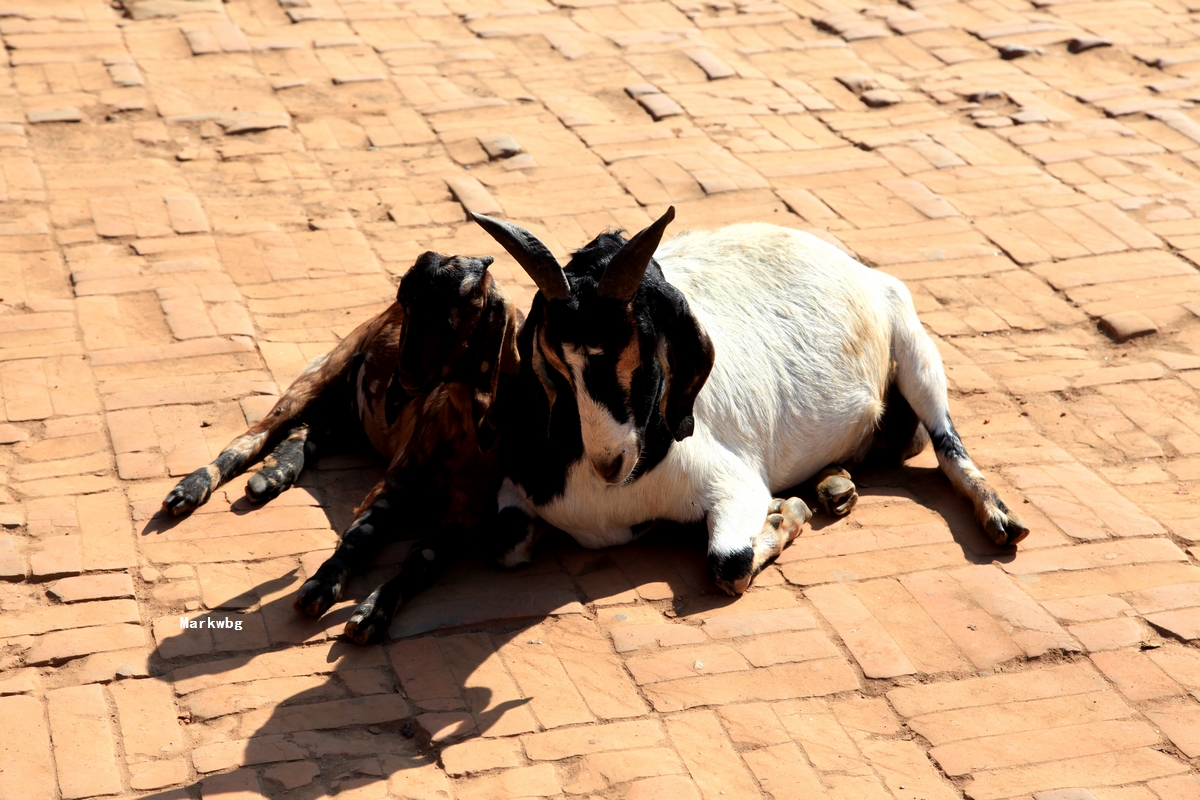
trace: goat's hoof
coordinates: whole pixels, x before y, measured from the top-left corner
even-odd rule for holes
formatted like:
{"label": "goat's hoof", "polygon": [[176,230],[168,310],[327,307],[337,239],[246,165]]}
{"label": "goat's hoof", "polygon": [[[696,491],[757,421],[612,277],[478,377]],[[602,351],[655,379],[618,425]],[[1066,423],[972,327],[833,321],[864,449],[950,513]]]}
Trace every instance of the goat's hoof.
{"label": "goat's hoof", "polygon": [[266,502],[276,497],[292,485],[288,475],[281,475],[278,470],[263,469],[250,477],[245,488],[246,497],[256,503]]}
{"label": "goat's hoof", "polygon": [[1014,546],[1027,537],[1030,531],[1016,516],[997,509],[992,510],[984,524],[985,532],[994,543],[1001,546]]}
{"label": "goat's hoof", "polygon": [[819,501],[826,512],[834,516],[844,516],[850,512],[857,502],[858,498],[856,488],[849,475],[845,470],[837,469],[826,469],[822,474],[826,476],[820,480],[817,486],[817,493]]}
{"label": "goat's hoof", "polygon": [[301,587],[293,604],[295,610],[310,617],[320,617],[337,601],[340,596],[342,588],[342,580],[328,580],[319,574],[306,581]]}
{"label": "goat's hoof", "polygon": [[796,497],[784,499],[778,498],[773,499],[768,509],[767,524],[786,537],[783,546],[789,544],[800,534],[803,524],[813,517],[812,512],[804,501]]}
{"label": "goat's hoof", "polygon": [[208,500],[216,486],[217,477],[214,473],[216,469],[210,465],[196,470],[178,483],[168,494],[162,502],[162,508],[173,515],[179,516],[189,512],[202,505]]}
{"label": "goat's hoof", "polygon": [[347,622],[344,629],[344,637],[352,640],[358,644],[364,645],[380,639],[385,636],[395,611],[389,614],[385,609],[387,603],[379,603],[381,589],[377,589],[356,608],[354,613]]}

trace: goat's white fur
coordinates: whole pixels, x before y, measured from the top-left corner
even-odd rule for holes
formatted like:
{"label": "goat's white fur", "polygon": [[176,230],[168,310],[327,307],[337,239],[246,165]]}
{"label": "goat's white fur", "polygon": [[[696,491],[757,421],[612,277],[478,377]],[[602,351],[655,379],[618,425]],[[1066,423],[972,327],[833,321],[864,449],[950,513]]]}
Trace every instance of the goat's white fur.
{"label": "goat's white fur", "polygon": [[[945,429],[948,418],[946,381],[939,353],[919,322],[909,292],[899,280],[861,264],[812,235],[767,224],[753,223],[682,234],[661,245],[655,255],[667,280],[685,295],[692,311],[713,341],[717,358],[707,382],[695,401],[695,434],[674,445],[659,466],[628,485],[608,485],[595,473],[586,456],[570,465],[564,494],[536,508],[510,481],[501,495],[501,506],[517,505],[571,534],[585,548],[623,544],[633,537],[629,526],[655,519],[694,521],[708,514],[711,554],[731,554],[751,546],[761,529],[772,494],[806,480],[828,465],[852,460],[870,446],[894,367],[900,390],[931,433]],[[983,500],[972,490],[979,473],[967,458],[942,467],[960,489],[978,505]],[[614,433],[618,424],[612,419],[601,425]]]}

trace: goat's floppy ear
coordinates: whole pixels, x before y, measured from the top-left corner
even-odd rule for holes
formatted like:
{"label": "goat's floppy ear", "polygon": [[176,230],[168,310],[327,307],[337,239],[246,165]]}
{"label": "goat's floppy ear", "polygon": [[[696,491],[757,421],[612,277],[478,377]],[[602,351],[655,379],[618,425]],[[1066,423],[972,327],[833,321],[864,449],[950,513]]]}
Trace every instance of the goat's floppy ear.
{"label": "goat's floppy ear", "polygon": [[715,351],[712,342],[690,310],[686,298],[674,287],[666,284],[656,301],[652,313],[660,332],[665,339],[667,381],[662,410],[668,428],[676,441],[681,441],[694,433],[693,407],[695,400],[707,379],[714,363]]}
{"label": "goat's floppy ear", "polygon": [[659,219],[630,239],[611,259],[600,280],[597,292],[600,296],[615,298],[628,301],[632,299],[660,242],[666,227],[676,216],[672,205]]}
{"label": "goat's floppy ear", "polygon": [[519,226],[470,211],[470,216],[511,255],[530,276],[547,299],[564,299],[570,295],[570,287],[562,268],[549,249],[531,232]]}
{"label": "goat's floppy ear", "polygon": [[493,411],[501,373],[512,374],[518,372],[517,332],[519,324],[516,310],[493,282],[488,293],[488,302],[478,326],[482,334],[476,338],[477,353],[480,358],[479,369],[475,382],[472,403],[472,416],[475,426],[477,442],[481,452],[490,450],[495,441],[497,432],[493,419]]}

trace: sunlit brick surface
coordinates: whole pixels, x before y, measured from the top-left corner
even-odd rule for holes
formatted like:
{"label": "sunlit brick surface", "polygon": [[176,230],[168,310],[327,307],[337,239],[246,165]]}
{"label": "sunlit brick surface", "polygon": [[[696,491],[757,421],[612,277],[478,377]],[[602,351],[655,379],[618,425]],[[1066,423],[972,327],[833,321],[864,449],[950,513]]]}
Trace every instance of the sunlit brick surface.
{"label": "sunlit brick surface", "polygon": [[[0,800],[72,800],[89,797],[216,798],[770,800],[1194,800],[1200,797],[1200,550],[1200,111],[1200,18],[1181,0],[914,0],[876,7],[833,0],[410,0],[17,0],[0,14],[0,350]],[[424,251],[498,256],[491,270],[523,307],[534,285],[464,211],[502,215],[532,229],[562,258],[606,228],[639,229],[675,205],[674,231],[759,219],[812,232],[905,281],[946,363],[955,422],[975,460],[1033,531],[1015,554],[991,546],[926,452],[898,471],[855,473],[862,500],[847,519],[817,518],[743,598],[725,598],[705,579],[702,531],[660,531],[623,550],[583,551],[563,535],[545,540],[533,565],[512,573],[469,559],[400,611],[387,644],[361,648],[337,639],[355,603],[396,569],[408,546],[398,542],[321,621],[292,612],[294,592],[328,554],[382,465],[358,454],[329,455],[266,507],[248,505],[239,477],[182,522],[155,516],[166,490],[262,415],[308,362],[391,301],[395,280]]]}

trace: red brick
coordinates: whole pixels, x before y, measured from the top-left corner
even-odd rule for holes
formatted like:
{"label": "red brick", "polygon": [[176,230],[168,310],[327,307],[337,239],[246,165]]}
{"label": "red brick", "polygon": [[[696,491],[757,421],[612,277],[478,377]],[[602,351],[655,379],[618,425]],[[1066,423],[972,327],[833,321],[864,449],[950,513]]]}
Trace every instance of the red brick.
{"label": "red brick", "polygon": [[455,788],[455,797],[459,800],[489,800],[500,797],[544,797],[559,794],[561,790],[553,765],[547,764],[540,764],[534,766],[511,769],[489,776],[471,779],[459,783]]}
{"label": "red brick", "polygon": [[88,654],[117,650],[140,648],[145,646],[145,633],[141,625],[114,624],[52,632],[39,637],[34,645],[25,655],[26,663],[32,665],[50,664]]}
{"label": "red brick", "polygon": [[444,710],[446,702],[457,708],[464,708],[454,676],[450,671],[434,638],[427,637],[407,640],[388,646],[387,652],[393,668],[409,698],[419,706],[428,707],[427,701],[437,701]]}
{"label": "red brick", "polygon": [[863,754],[896,797],[918,797],[924,800],[954,800],[959,796],[956,788],[937,773],[922,748],[914,741],[878,739],[867,739],[858,743]]}
{"label": "red brick", "polygon": [[817,626],[816,621],[810,612],[800,608],[783,608],[747,613],[731,614],[705,620],[701,630],[713,638],[720,639],[757,635],[782,631],[809,629]]}
{"label": "red brick", "polygon": [[279,761],[296,760],[304,757],[303,751],[296,745],[285,740],[282,735],[270,735],[241,740],[220,741],[194,748],[191,755],[192,761],[198,772],[207,773],[234,767],[248,766]]}
{"label": "red brick", "polygon": [[117,752],[104,693],[98,684],[54,690],[47,693],[47,704],[60,788],[63,798],[77,798],[119,793],[122,789],[121,777],[116,764]]}
{"label": "red brick", "polygon": [[997,800],[1038,790],[1086,785],[1092,787],[1111,786],[1144,781],[1186,772],[1188,766],[1154,749],[1123,750],[1119,758],[1107,753],[1031,766],[977,773],[967,790],[977,800]]}
{"label": "red brick", "polygon": [[1106,690],[1108,684],[1087,664],[1068,664],[1062,666],[1011,674],[1003,674],[985,678],[975,678],[949,683],[930,684],[916,687],[901,687],[888,692],[887,697],[902,716],[911,717],[950,709],[975,707],[1000,703],[1025,701],[1057,696]]}
{"label": "red brick", "polygon": [[1193,692],[1200,691],[1200,654],[1189,648],[1169,644],[1146,653],[1150,659],[1173,679],[1186,688]]}
{"label": "red brick", "polygon": [[441,761],[447,774],[454,778],[499,768],[509,768],[521,766],[521,747],[516,741],[509,739],[491,739],[479,738],[446,747],[441,751]]}
{"label": "red brick", "polygon": [[788,742],[745,752],[743,758],[763,788],[773,800],[824,800],[830,796],[820,779],[796,744]]}
{"label": "red brick", "polygon": [[0,364],[0,390],[2,388],[5,414],[10,422],[42,419],[55,415],[47,383],[43,360],[21,360]]}
{"label": "red brick", "polygon": [[1066,726],[966,740],[933,748],[929,753],[949,776],[960,776],[970,773],[1053,761],[1151,746],[1158,742],[1158,734],[1145,722],[1126,720],[1115,720],[1072,726]]}
{"label": "red brick", "polygon": [[667,680],[748,669],[750,665],[735,649],[721,645],[678,648],[666,652],[630,658],[625,663],[637,683],[644,684]]}
{"label": "red brick", "polygon": [[0,743],[0,796],[33,800],[52,800],[56,795],[55,772],[51,757],[50,734],[45,722],[43,705],[40,699],[23,695],[0,697],[0,714],[7,724],[7,734]]}
{"label": "red brick", "polygon": [[705,799],[712,800],[722,797],[732,799],[761,797],[757,784],[741,761],[713,711],[702,710],[667,717],[666,724],[672,741]]}
{"label": "red brick", "polygon": [[1200,800],[1200,779],[1192,775],[1184,775],[1168,778],[1151,781],[1146,784],[1161,800]]}
{"label": "red brick", "polygon": [[437,743],[452,742],[479,735],[479,731],[472,716],[465,712],[453,711],[449,712],[428,713],[417,715],[416,719],[417,723],[426,733],[432,742]]}
{"label": "red brick", "polygon": [[831,584],[823,586],[807,588],[805,594],[829,622],[852,653],[868,678],[890,678],[917,672],[915,668],[881,624],[870,613],[849,588],[838,584]]}
{"label": "red brick", "polygon": [[224,800],[255,800],[263,796],[257,776],[253,770],[240,769],[232,772],[205,778],[200,782],[200,795],[202,799],[220,797]]}
{"label": "red brick", "polygon": [[115,622],[136,622],[140,619],[137,604],[132,600],[109,600],[75,605],[35,607],[26,611],[7,613],[0,621],[0,638],[75,628],[79,628]]}
{"label": "red brick", "polygon": [[616,652],[627,652],[641,648],[657,646],[666,647],[678,645],[699,644],[706,641],[707,637],[700,629],[676,623],[664,623],[666,624],[630,625],[613,628],[610,632]]}
{"label": "red brick", "polygon": [[739,652],[754,666],[761,667],[784,663],[836,657],[840,655],[840,651],[822,631],[816,630],[801,631],[759,635],[736,644],[733,647]]}
{"label": "red brick", "polygon": [[1148,638],[1147,633],[1136,618],[1120,617],[1114,619],[1074,625],[1067,629],[1076,637],[1088,652],[1119,649],[1136,645]]}
{"label": "red brick", "polygon": [[530,707],[543,727],[554,728],[569,724],[590,722],[594,719],[582,697],[569,678],[561,662],[553,650],[541,642],[546,630],[542,625],[524,630],[500,648],[499,654],[524,695],[530,699]]}
{"label": "red brick", "polygon": [[665,735],[660,724],[653,720],[637,720],[639,721],[620,722],[521,736],[527,757],[533,760],[558,760],[575,756],[608,751],[641,748],[664,743]]}
{"label": "red brick", "polygon": [[112,683],[109,689],[117,708],[123,747],[127,759],[158,758],[176,753],[184,747],[185,738],[179,722],[173,692],[167,684],[157,679],[125,680]]}
{"label": "red brick", "polygon": [[1159,701],[1145,711],[1147,717],[1166,734],[1175,745],[1189,758],[1200,756],[1200,707],[1195,700],[1189,698],[1172,701]]}
{"label": "red brick", "polygon": [[981,713],[978,706],[926,714],[908,719],[908,726],[936,745],[983,736],[997,736],[1068,725],[1079,725],[1132,717],[1136,712],[1109,689],[1094,692],[1031,700],[1010,702],[987,706],[986,713]]}
{"label": "red brick", "polygon": [[897,580],[888,578],[854,584],[854,592],[860,600],[882,624],[919,671],[932,674],[970,669],[970,663],[928,613]]}
{"label": "red brick", "polygon": [[364,648],[339,642],[302,648],[294,648],[258,654],[248,658],[240,657],[182,667],[173,671],[169,678],[177,693],[184,694],[211,687],[273,677],[327,673],[337,671],[384,666],[383,652],[376,648]]}
{"label": "red brick", "polygon": [[641,779],[633,782],[624,795],[625,800],[700,800],[701,795],[696,786],[691,780],[681,775],[668,775]]}
{"label": "red brick", "polygon": [[244,714],[242,720],[242,730],[251,729],[257,734],[287,733],[297,731],[317,730],[375,724],[402,719],[410,715],[410,706],[398,695],[379,695],[273,709],[265,709],[249,714]]}
{"label": "red brick", "polygon": [[593,714],[600,719],[618,719],[641,716],[646,712],[646,706],[619,660],[610,651],[606,640],[591,621],[575,617],[559,617],[545,639],[553,647],[565,670]]}
{"label": "red brick", "polygon": [[405,761],[402,768],[392,774],[388,782],[389,791],[394,796],[414,800],[444,800],[451,795],[451,788],[445,774],[437,764],[429,764],[421,766],[411,766],[409,762]]}
{"label": "red brick", "polygon": [[471,712],[482,735],[499,736],[535,731],[538,727],[517,686],[505,669],[492,641],[485,633],[470,633],[441,638],[436,640],[447,665],[462,691]]}
{"label": "red brick", "polygon": [[1091,655],[1091,660],[1117,687],[1129,700],[1140,701],[1174,696],[1182,694],[1180,687],[1145,654],[1137,650],[1130,649],[1095,653]]}
{"label": "red brick", "polygon": [[940,572],[922,572],[901,577],[900,582],[971,661],[979,668],[985,668],[1025,654],[998,623],[977,604],[966,589],[951,576]]}
{"label": "red brick", "polygon": [[845,660],[839,658],[817,660],[791,664],[782,664],[755,670],[689,678],[647,685],[644,690],[659,711],[677,711],[701,705],[722,705],[730,703],[826,695],[858,688],[858,678]]}
{"label": "red brick", "polygon": [[183,783],[189,778],[189,769],[185,758],[145,762],[130,766],[130,787],[136,790],[143,790],[158,789]]}
{"label": "red brick", "polygon": [[717,712],[731,740],[736,745],[747,745],[755,747],[786,743],[790,741],[788,735],[769,705],[765,703],[751,703],[718,708]]}

